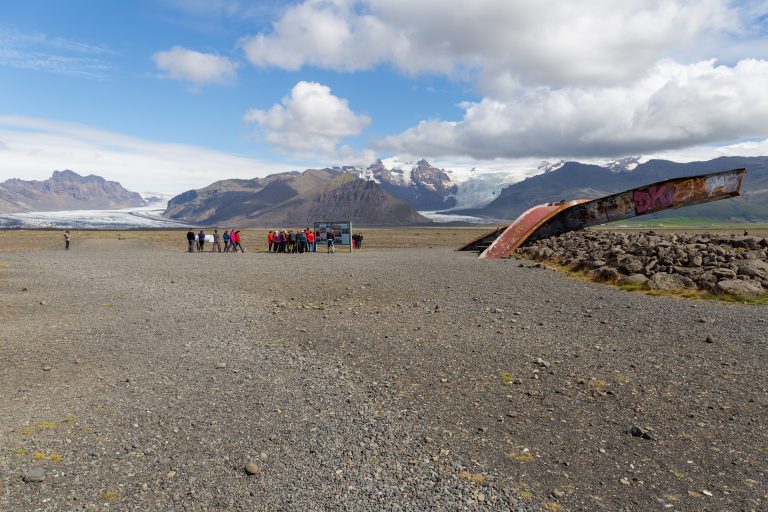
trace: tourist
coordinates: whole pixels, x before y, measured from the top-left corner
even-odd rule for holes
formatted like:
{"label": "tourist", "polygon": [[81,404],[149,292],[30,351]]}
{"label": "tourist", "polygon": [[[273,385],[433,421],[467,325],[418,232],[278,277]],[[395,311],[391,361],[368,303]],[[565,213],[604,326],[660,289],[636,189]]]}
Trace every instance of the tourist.
{"label": "tourist", "polygon": [[296,239],[293,230],[288,230],[287,241],[287,253],[291,253],[295,252]]}
{"label": "tourist", "polygon": [[327,252],[328,254],[335,253],[334,243],[335,241],[335,236],[333,232],[334,231],[327,231],[326,233],[327,247]]}
{"label": "tourist", "polygon": [[307,227],[307,231],[306,235],[308,244],[308,250],[313,253],[316,252],[315,236],[313,231],[308,228]]}
{"label": "tourist", "polygon": [[232,247],[233,247],[233,252],[237,252],[238,247],[243,254],[245,251],[241,243],[240,231],[236,230],[230,236],[231,240],[234,240]]}
{"label": "tourist", "polygon": [[221,252],[221,247],[219,241],[219,236],[218,231],[219,230],[215,229],[213,235],[213,240],[212,245],[211,252]]}
{"label": "tourist", "polygon": [[192,253],[193,251],[194,253],[195,235],[193,231],[192,228],[189,228],[187,235],[188,245],[188,252]]}
{"label": "tourist", "polygon": [[203,229],[201,229],[198,234],[198,252],[203,252],[204,248],[205,238],[206,236]]}
{"label": "tourist", "polygon": [[272,230],[271,229],[268,233],[268,252],[272,252],[272,249],[274,241],[274,234]]}
{"label": "tourist", "polygon": [[65,245],[65,250],[68,250],[70,245],[70,241],[71,237],[70,232],[69,230],[65,230],[63,237],[64,237]]}
{"label": "tourist", "polygon": [[225,253],[230,252],[230,235],[228,231],[229,230],[225,230],[222,236],[224,243],[224,251]]}
{"label": "tourist", "polygon": [[298,231],[298,251],[301,255],[307,251],[307,240],[306,233],[302,231]]}

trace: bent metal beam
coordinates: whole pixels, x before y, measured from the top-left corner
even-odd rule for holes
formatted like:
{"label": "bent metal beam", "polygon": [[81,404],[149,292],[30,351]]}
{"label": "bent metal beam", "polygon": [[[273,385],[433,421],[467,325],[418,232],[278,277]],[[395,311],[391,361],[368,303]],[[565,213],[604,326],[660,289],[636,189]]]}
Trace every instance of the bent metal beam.
{"label": "bent metal beam", "polygon": [[[536,206],[523,213],[498,236],[478,257],[485,259],[499,259],[509,255],[527,240],[537,240],[571,231],[667,210],[739,196],[746,169],[741,168],[728,171],[666,180],[593,200],[577,200]],[[458,250],[471,250],[472,242]]]}

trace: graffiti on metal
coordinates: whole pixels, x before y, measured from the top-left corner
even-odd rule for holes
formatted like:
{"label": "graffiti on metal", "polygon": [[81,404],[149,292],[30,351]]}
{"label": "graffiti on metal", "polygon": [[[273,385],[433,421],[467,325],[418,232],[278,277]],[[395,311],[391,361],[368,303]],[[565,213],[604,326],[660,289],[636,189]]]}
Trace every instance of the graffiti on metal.
{"label": "graffiti on metal", "polygon": [[648,214],[738,196],[746,169],[736,169],[717,173],[667,180],[579,204],[562,212],[545,223],[528,238],[535,240],[576,230]]}
{"label": "graffiti on metal", "polygon": [[675,192],[673,184],[666,184],[668,185],[654,186],[650,187],[646,190],[637,190],[633,191],[633,199],[635,203],[635,211],[639,215],[673,207],[675,203]]}
{"label": "graffiti on metal", "polygon": [[667,180],[593,200],[580,200],[542,205],[531,208],[515,220],[479,257],[488,259],[495,259],[507,256],[527,240],[536,240],[580,229],[662,211],[739,196],[746,168],[715,173]]}

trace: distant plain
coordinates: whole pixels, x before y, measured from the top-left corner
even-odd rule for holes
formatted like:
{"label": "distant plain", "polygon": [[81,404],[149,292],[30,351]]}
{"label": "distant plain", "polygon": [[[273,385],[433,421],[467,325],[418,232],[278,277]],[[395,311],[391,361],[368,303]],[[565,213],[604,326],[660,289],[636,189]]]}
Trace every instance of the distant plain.
{"label": "distant plain", "polygon": [[[493,225],[464,227],[401,227],[395,228],[373,227],[353,227],[353,231],[364,233],[363,249],[382,249],[448,247],[458,247],[493,228]],[[186,230],[72,230],[72,241],[73,247],[83,240],[106,239],[147,240],[152,246],[169,250],[186,250]],[[768,236],[768,224],[707,224],[671,221],[649,224],[629,223],[617,223],[597,228],[619,231],[651,230],[694,233],[699,232],[742,235],[745,230],[754,236]],[[32,230],[0,230],[0,253],[32,251],[63,247],[63,230],[36,229]],[[242,229],[241,234],[244,247],[249,251],[266,251],[268,229]],[[211,234],[212,230],[207,228],[206,233]],[[345,246],[338,249],[345,250]]]}

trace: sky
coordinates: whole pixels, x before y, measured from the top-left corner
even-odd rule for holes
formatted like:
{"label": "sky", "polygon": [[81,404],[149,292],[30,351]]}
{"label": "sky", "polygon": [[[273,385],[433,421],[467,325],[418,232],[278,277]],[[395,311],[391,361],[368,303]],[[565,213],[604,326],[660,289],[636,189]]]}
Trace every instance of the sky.
{"label": "sky", "polygon": [[131,190],[176,193],[226,178],[251,178],[284,171],[338,165],[367,165],[380,157],[408,161],[422,158],[447,169],[513,170],[534,168],[543,160],[605,161],[627,156],[658,157],[680,161],[703,160],[722,155],[768,155],[768,1],[680,0],[641,1],[570,0],[312,0],[291,2],[272,0],[133,0],[127,3],[98,0],[27,0],[0,3],[0,178],[45,179],[55,170],[69,169],[118,181]]}

